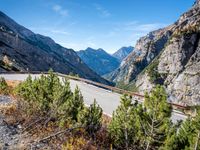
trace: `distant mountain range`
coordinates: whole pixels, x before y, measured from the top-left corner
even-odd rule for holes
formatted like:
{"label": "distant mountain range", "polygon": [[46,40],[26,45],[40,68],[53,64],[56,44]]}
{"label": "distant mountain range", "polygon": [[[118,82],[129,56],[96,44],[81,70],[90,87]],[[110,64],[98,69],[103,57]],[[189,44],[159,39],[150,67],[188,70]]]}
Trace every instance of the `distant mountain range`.
{"label": "distant mountain range", "polygon": [[111,55],[116,58],[120,61],[120,62],[128,56],[134,49],[134,47],[130,46],[128,47],[123,47],[121,48],[113,54]]}
{"label": "distant mountain range", "polygon": [[112,56],[102,49],[96,49],[88,48],[85,50],[81,50],[77,52],[77,53],[82,60],[93,70],[100,75],[103,75],[109,73],[119,67],[120,61],[118,59]]}
{"label": "distant mountain range", "polygon": [[102,78],[88,67],[78,56],[74,50],[65,48],[54,42],[51,38],[38,34],[36,34],[22,26],[17,23],[2,12],[0,12],[0,71],[47,71],[51,68],[57,72],[69,74],[70,73],[77,74],[81,77],[89,79],[95,81],[107,84],[111,83]]}
{"label": "distant mountain range", "polygon": [[104,50],[100,48],[98,49],[88,48],[85,50],[81,50],[77,52],[77,53],[82,60],[93,70],[97,73],[102,76],[111,72],[118,68],[122,60],[127,57],[130,52],[133,51],[134,48],[130,46],[131,47],[123,47],[118,50],[112,55],[109,54]]}

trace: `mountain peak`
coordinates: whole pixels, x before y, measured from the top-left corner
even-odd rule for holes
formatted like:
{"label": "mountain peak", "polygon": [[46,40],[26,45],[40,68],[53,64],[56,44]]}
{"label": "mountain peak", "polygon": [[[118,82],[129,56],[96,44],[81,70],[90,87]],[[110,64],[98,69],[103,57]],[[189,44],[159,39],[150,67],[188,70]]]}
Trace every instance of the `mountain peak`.
{"label": "mountain peak", "polygon": [[98,48],[97,51],[101,51],[105,52],[105,50],[101,48]]}
{"label": "mountain peak", "polygon": [[93,48],[89,47],[88,47],[84,50],[95,50]]}
{"label": "mountain peak", "polygon": [[200,0],[196,0],[195,4],[199,4],[200,6]]}
{"label": "mountain peak", "polygon": [[88,47],[84,50],[86,51],[90,50],[95,51],[106,51],[101,48],[96,49],[89,47]]}
{"label": "mountain peak", "polygon": [[128,56],[134,49],[135,48],[131,46],[125,47],[125,46],[121,48],[115,52],[112,56],[113,56],[119,60],[120,62]]}
{"label": "mountain peak", "polygon": [[77,53],[81,58],[89,67],[100,75],[103,75],[108,73],[116,69],[119,65],[119,61],[114,57],[109,54],[104,50],[101,48],[97,49],[87,48],[86,50],[82,50],[77,52]]}

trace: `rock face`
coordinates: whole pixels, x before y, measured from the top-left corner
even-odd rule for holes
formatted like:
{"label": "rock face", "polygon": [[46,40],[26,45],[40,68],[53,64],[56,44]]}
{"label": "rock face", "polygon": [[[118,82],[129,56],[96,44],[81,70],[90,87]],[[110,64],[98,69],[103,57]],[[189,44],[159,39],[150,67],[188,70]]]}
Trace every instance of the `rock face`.
{"label": "rock face", "polygon": [[102,49],[97,49],[97,50],[90,48],[85,49],[87,50],[81,50],[76,53],[79,55],[79,56],[89,67],[100,75],[103,75],[109,73],[114,70],[118,67],[120,63],[117,58],[114,57],[107,53]]}
{"label": "rock face", "polygon": [[170,100],[189,105],[194,104],[192,105],[200,104],[200,2],[197,1],[193,8],[181,16],[181,17],[177,22],[174,30],[174,34],[159,59],[158,70],[159,73],[166,73],[166,78],[164,83],[170,96]]}
{"label": "rock face", "polygon": [[163,48],[165,44],[169,38],[171,34],[171,33],[169,30],[169,28],[165,28],[152,32],[150,32],[147,36],[143,37],[138,40],[136,45],[134,49],[121,63],[120,67],[109,75],[106,77],[110,80],[115,81],[113,82],[118,82],[122,81],[127,84],[137,77],[137,75],[154,59],[160,52]]}
{"label": "rock face", "polygon": [[120,62],[128,56],[134,49],[134,47],[130,46],[128,47],[123,47],[118,50],[113,54],[111,55],[116,58],[120,61]]}
{"label": "rock face", "polygon": [[134,83],[134,86],[136,86],[139,92],[150,91],[155,84],[160,84],[164,85],[168,94],[168,100],[177,103],[189,105],[193,105],[200,104],[200,1],[197,0],[191,9],[187,12],[182,15],[179,20],[172,25],[163,29],[158,30],[153,32],[142,38],[136,43],[135,49],[125,60],[121,65],[121,67],[114,72],[111,77],[112,81],[119,81],[124,82],[129,84]]}
{"label": "rock face", "polygon": [[109,82],[103,79],[89,68],[78,56],[74,50],[65,48],[56,43],[50,38],[42,35],[36,34],[22,26],[18,24],[13,20],[4,14],[5,13],[0,12],[0,71],[29,71],[27,70],[34,71],[47,71],[51,68],[57,72],[69,74],[70,72],[78,75],[84,78],[90,79],[99,82],[108,84]]}

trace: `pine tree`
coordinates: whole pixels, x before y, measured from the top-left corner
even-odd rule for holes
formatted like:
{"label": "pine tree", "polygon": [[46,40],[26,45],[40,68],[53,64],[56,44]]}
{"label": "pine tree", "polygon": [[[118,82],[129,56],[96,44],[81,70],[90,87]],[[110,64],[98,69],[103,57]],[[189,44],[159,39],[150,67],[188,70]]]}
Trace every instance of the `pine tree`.
{"label": "pine tree", "polygon": [[27,79],[23,82],[16,88],[16,93],[25,101],[23,101],[26,108],[28,114],[30,115],[35,113],[36,115],[36,111],[39,115],[48,115],[52,114],[52,109],[55,108],[56,100],[57,102],[62,92],[63,87],[58,77],[51,71],[50,70],[49,75],[41,75],[40,78],[35,78],[37,79],[32,80],[31,76],[29,75]]}
{"label": "pine tree", "polygon": [[40,94],[41,92],[43,97],[42,103],[43,102],[42,106],[44,107],[43,110],[49,111],[50,107],[51,104],[56,100],[57,96],[58,94],[59,96],[60,91],[59,91],[62,87],[61,83],[57,75],[53,73],[53,71],[51,70],[49,71],[47,76],[42,76],[44,77],[38,80],[42,81],[40,90],[41,90]]}
{"label": "pine tree", "polygon": [[185,147],[188,143],[187,139],[185,139],[186,136],[185,135],[181,137],[178,133],[179,133],[180,127],[181,126],[183,125],[182,122],[182,121],[175,124],[170,126],[170,129],[167,135],[166,139],[164,143],[159,149],[162,150],[181,150],[185,149]]}
{"label": "pine tree", "polygon": [[102,125],[101,122],[102,115],[103,111],[101,107],[97,104],[96,100],[94,100],[93,105],[92,103],[89,107],[85,107],[84,110],[79,113],[78,122],[82,124],[85,128],[88,134],[92,136],[94,138],[95,133],[100,129]]}
{"label": "pine tree", "polygon": [[74,93],[70,93],[70,89],[69,84],[68,82],[65,87],[65,97],[64,99],[62,98],[64,101],[62,101],[62,104],[60,108],[59,107],[60,112],[62,115],[62,124],[68,120],[69,122],[69,120],[73,122],[77,122],[78,118],[78,113],[84,109],[84,104],[83,97],[78,87],[76,87]]}
{"label": "pine tree", "polygon": [[168,136],[167,140],[166,140],[163,148],[160,149],[167,150],[198,150],[200,149],[199,144],[200,137],[199,133],[200,129],[199,131],[200,119],[199,110],[197,110],[197,114],[196,117],[192,118],[189,118],[181,123],[179,127],[178,125],[175,129],[174,127],[174,132],[171,132],[171,134],[168,134]]}
{"label": "pine tree", "polygon": [[108,129],[109,134],[112,140],[115,147],[121,148],[126,147],[126,149],[128,149],[132,146],[139,141],[139,133],[141,129],[140,128],[139,118],[138,113],[139,115],[137,108],[137,103],[136,105],[132,104],[132,97],[125,95],[124,94],[121,98],[120,104],[117,109],[113,114],[111,122]]}
{"label": "pine tree", "polygon": [[25,81],[19,84],[15,90],[17,94],[25,100],[27,101],[31,100],[30,97],[32,96],[29,96],[33,93],[31,93],[32,87],[32,81],[33,83],[31,76],[29,75]]}
{"label": "pine tree", "polygon": [[52,105],[52,110],[54,110],[54,115],[55,113],[59,120],[59,125],[63,127],[67,122],[68,124],[70,120],[71,121],[70,110],[69,112],[71,106],[69,101],[71,101],[73,98],[73,93],[70,88],[70,84],[68,80],[66,79],[63,80],[63,85],[61,89],[60,89],[58,94],[57,92],[57,96],[56,96],[54,101]]}
{"label": "pine tree", "polygon": [[25,82],[21,83],[16,89],[17,94],[22,98],[24,99],[19,102],[23,102],[24,107],[22,108],[26,108],[25,113],[29,115],[33,115],[48,118],[46,122],[54,118],[54,121],[56,117],[56,119],[61,126],[63,126],[67,123],[76,123],[78,119],[77,120],[79,112],[83,110],[84,106],[83,97],[78,87],[77,86],[74,92],[74,94],[71,90],[69,81],[65,79],[61,82],[58,76],[55,74],[50,70],[48,75],[41,75],[40,78],[35,78],[37,79],[32,80],[31,76],[28,77]]}
{"label": "pine tree", "polygon": [[71,108],[71,112],[72,120],[73,120],[77,121],[78,117],[78,113],[82,111],[84,107],[84,103],[82,94],[81,93],[79,88],[78,87],[77,85],[73,94],[73,98],[71,102],[70,100],[71,103],[70,108]]}
{"label": "pine tree", "polygon": [[195,133],[195,127],[192,120],[191,119],[187,119],[187,120],[183,122],[179,130],[178,129],[178,134],[179,144],[180,142],[179,147],[180,145],[182,149],[187,149],[185,150],[194,149],[191,147],[194,147],[194,139],[196,134]]}
{"label": "pine tree", "polygon": [[145,119],[143,119],[144,128],[145,130],[145,134],[146,150],[150,149],[152,147],[158,147],[163,144],[163,143],[166,138],[167,133],[169,130],[170,125],[171,107],[167,102],[167,97],[163,87],[162,87],[159,85],[157,85],[155,89],[154,88],[150,95],[146,93],[145,96],[145,100],[144,104],[146,111],[145,115]]}
{"label": "pine tree", "polygon": [[21,110],[24,111],[24,114],[29,115],[33,115],[35,111],[36,112],[40,113],[39,112],[39,107],[38,98],[38,94],[36,90],[36,86],[37,86],[34,79],[33,81],[30,75],[29,75],[26,80],[18,85],[15,89],[15,93],[21,98],[23,99],[19,101],[19,106],[21,106]]}

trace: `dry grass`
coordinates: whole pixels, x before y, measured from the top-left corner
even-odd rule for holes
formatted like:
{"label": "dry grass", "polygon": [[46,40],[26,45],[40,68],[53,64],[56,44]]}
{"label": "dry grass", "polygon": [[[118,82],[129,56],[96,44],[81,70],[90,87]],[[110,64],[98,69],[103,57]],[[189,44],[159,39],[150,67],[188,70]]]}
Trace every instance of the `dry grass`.
{"label": "dry grass", "polygon": [[97,148],[91,144],[91,141],[86,139],[85,137],[81,136],[71,136],[71,138],[70,136],[62,146],[62,149],[65,150],[81,150],[79,149],[86,150],[96,150]]}
{"label": "dry grass", "polygon": [[102,119],[102,123],[105,127],[106,126],[109,124],[110,124],[111,120],[111,117],[105,114],[103,114]]}
{"label": "dry grass", "polygon": [[7,83],[9,87],[14,88],[18,85],[20,85],[18,84],[22,82],[21,81],[15,80],[6,80],[6,84]]}
{"label": "dry grass", "polygon": [[13,102],[15,101],[12,102],[8,104],[0,104],[0,112],[5,115],[7,115],[14,114],[16,110],[16,104]]}
{"label": "dry grass", "polygon": [[[78,149],[86,150],[90,150],[105,149],[105,147],[109,148],[109,144],[110,142],[108,137],[107,126],[107,125],[110,121],[110,117],[104,115],[102,121],[103,119],[103,127],[98,131],[96,135],[95,140],[93,139],[88,135],[86,133],[84,129],[78,129],[68,133],[63,134],[45,141],[45,144],[41,147],[48,149],[73,150],[80,150]],[[19,143],[19,145],[17,146],[26,147],[31,146],[26,143],[32,143],[57,132],[61,130],[58,125],[54,122],[50,121],[45,127],[44,122],[41,122],[33,126],[29,129],[23,133],[26,137],[27,138],[22,138],[24,144]],[[21,126],[22,126],[22,130],[35,120],[37,120],[37,118],[27,118],[23,115],[22,115],[20,110],[15,107],[11,106],[6,108],[5,115],[7,116],[5,121],[10,125],[13,125],[20,122]],[[39,143],[35,145],[39,145],[43,143]]]}

